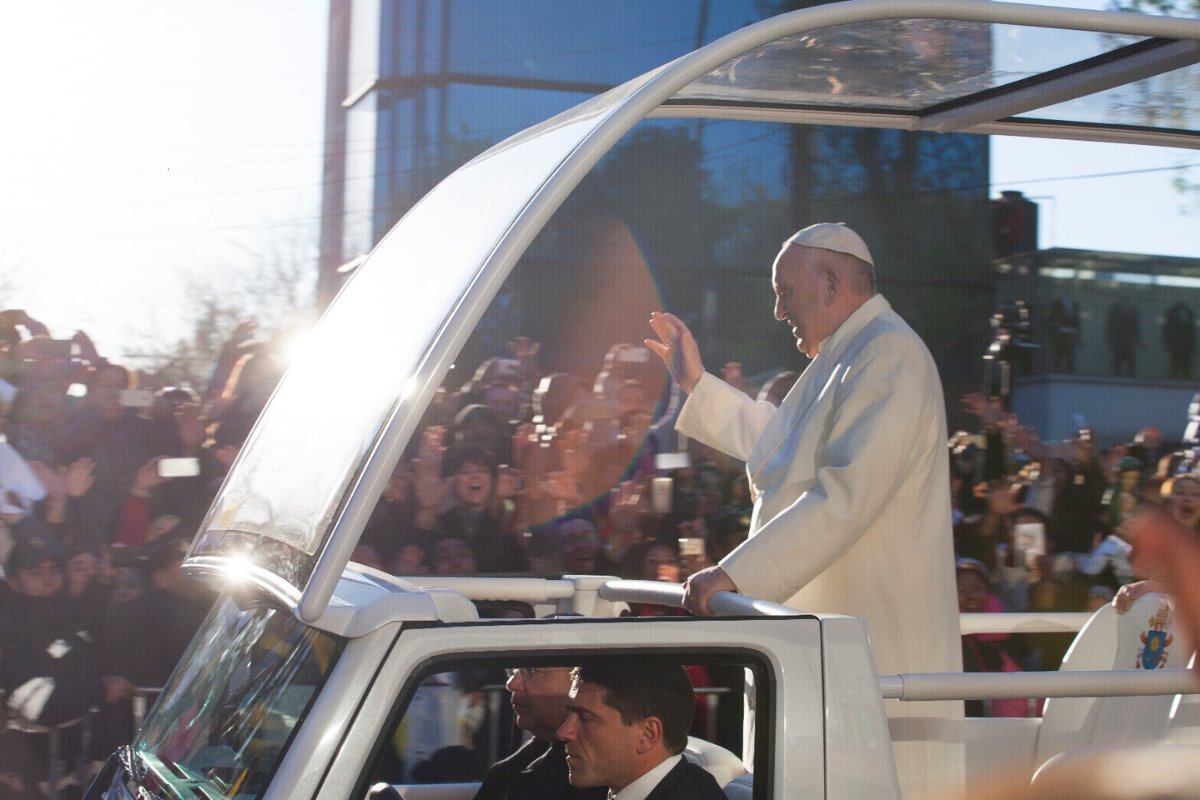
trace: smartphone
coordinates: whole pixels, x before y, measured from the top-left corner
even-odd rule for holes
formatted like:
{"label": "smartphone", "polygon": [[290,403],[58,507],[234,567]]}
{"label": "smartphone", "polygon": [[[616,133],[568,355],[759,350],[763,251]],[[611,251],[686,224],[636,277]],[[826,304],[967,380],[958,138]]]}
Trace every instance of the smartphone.
{"label": "smartphone", "polygon": [[200,472],[199,458],[189,457],[180,457],[178,458],[161,458],[158,463],[158,475],[163,478],[186,477],[198,476]]}
{"label": "smartphone", "polygon": [[705,547],[705,539],[698,537],[682,537],[678,539],[680,557],[686,557],[691,556],[704,557],[706,552]]}
{"label": "smartphone", "polygon": [[154,401],[154,393],[149,390],[141,390],[128,389],[119,391],[119,404],[125,407],[142,408],[147,408],[152,406]]}
{"label": "smartphone", "polygon": [[654,514],[669,514],[672,509],[673,479],[668,477],[656,477],[651,480],[651,509]]}
{"label": "smartphone", "polygon": [[624,362],[643,363],[649,361],[650,355],[649,349],[644,347],[631,347],[620,350],[617,355],[617,361]]}
{"label": "smartphone", "polygon": [[1043,523],[1039,522],[1030,522],[1026,523],[1019,523],[1014,526],[1014,537],[1017,548],[1027,552],[1035,551],[1041,554],[1046,552],[1045,531]]}
{"label": "smartphone", "polygon": [[675,452],[673,453],[660,453],[655,455],[655,469],[662,470],[685,469],[690,466],[690,457],[688,452]]}
{"label": "smartphone", "polygon": [[1024,553],[1026,567],[1032,569],[1038,558],[1046,552],[1045,530],[1043,523],[1037,522],[1030,523],[1017,523],[1014,528],[1014,545],[1018,552]]}

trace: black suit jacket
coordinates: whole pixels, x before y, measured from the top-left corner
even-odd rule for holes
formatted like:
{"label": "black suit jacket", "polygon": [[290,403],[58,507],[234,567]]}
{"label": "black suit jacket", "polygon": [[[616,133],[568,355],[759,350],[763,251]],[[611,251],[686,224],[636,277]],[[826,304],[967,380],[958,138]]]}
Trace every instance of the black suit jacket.
{"label": "black suit jacket", "polygon": [[607,788],[576,788],[570,785],[565,757],[565,745],[561,742],[548,743],[537,739],[530,739],[509,757],[498,762],[489,769],[474,800],[606,800]]}
{"label": "black suit jacket", "polygon": [[723,791],[711,774],[702,768],[684,759],[674,767],[650,793],[645,800],[727,800]]}

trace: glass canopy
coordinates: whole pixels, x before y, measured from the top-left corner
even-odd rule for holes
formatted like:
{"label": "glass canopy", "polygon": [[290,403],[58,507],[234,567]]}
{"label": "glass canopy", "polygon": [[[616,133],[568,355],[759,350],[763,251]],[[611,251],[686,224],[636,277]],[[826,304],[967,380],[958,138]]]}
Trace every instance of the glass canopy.
{"label": "glass canopy", "polygon": [[[756,112],[829,124],[965,132],[1052,135],[1043,129],[1091,127],[1092,137],[1073,130],[1069,137],[1161,144],[1149,131],[1172,137],[1174,146],[1200,147],[1196,131],[1200,124],[1200,42],[1191,39],[950,19],[885,19],[827,27],[785,36],[736,56],[678,91],[659,115],[745,117]],[[1195,20],[1169,20],[1187,35]]]}
{"label": "glass canopy", "polygon": [[321,616],[396,461],[461,347],[517,260],[591,167],[637,123],[649,116],[706,117],[1009,134],[1198,147],[1200,21],[1029,6],[974,0],[853,0],[804,9],[749,26],[503,142],[451,175],[405,216],[359,269],[313,334],[313,344],[287,374],[232,469],[189,553],[188,569],[223,574],[239,571],[252,584],[289,604],[308,622]]}

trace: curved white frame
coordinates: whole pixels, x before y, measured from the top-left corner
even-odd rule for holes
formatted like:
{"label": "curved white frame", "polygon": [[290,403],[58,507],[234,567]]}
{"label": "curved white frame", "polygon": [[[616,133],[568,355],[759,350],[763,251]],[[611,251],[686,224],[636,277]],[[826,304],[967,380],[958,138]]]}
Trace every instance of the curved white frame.
{"label": "curved white frame", "polygon": [[[547,148],[563,156],[535,180],[527,174],[519,191],[508,185],[480,184],[493,198],[502,197],[512,216],[490,220],[495,228],[473,238],[490,243],[442,277],[458,289],[437,291],[433,311],[443,321],[437,330],[418,332],[425,337],[395,369],[404,371],[403,392],[378,399],[379,408],[389,408],[372,436],[369,420],[362,431],[370,441],[356,474],[342,476],[345,492],[327,486],[327,495],[341,498],[315,518],[329,522],[314,556],[315,564],[306,584],[297,592],[259,568],[240,566],[248,582],[293,607],[302,620],[315,623],[325,612],[341,574],[392,469],[445,374],[518,259],[583,177],[636,124],[649,116],[727,116],[768,121],[812,121],[883,125],[882,117],[853,112],[785,112],[752,108],[724,109],[702,106],[662,106],[695,80],[737,56],[783,36],[850,23],[894,19],[951,19],[1200,41],[1200,21],[970,0],[852,0],[788,13],[746,27],[499,144],[456,172],[433,190],[399,222],[344,291],[353,292],[366,274],[396,266],[380,255],[408,249],[429,253],[431,235],[426,227],[431,215],[455,213],[447,198],[475,176],[489,177],[488,161]],[[252,485],[250,466],[258,440],[253,434],[237,464],[198,537],[239,528],[223,527],[239,510],[221,501]],[[1087,126],[1047,127],[1046,135],[1114,140],[1111,133],[1088,134]],[[1174,144],[1171,133],[1144,132],[1114,138],[1131,143]],[[304,524],[264,498],[271,524],[294,529]],[[1004,122],[976,123],[965,129],[981,133],[1013,133]],[[209,554],[193,563],[207,572],[221,569],[222,558]],[[893,115],[890,127],[916,127],[916,123],[903,115]],[[387,342],[362,343],[362,347],[378,347],[381,364]],[[423,303],[420,291],[400,302]],[[1021,134],[1035,132],[1028,124],[1022,124]],[[270,536],[269,529],[254,532]],[[422,307],[428,318],[429,302]]]}

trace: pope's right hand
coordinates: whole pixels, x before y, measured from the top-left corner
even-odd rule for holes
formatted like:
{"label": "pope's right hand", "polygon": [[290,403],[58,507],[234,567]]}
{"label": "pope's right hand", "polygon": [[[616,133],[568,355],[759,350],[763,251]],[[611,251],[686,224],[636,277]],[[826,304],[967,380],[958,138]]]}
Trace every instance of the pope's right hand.
{"label": "pope's right hand", "polygon": [[655,311],[651,314],[650,325],[658,339],[645,339],[644,344],[661,358],[674,379],[684,390],[690,393],[703,375],[704,370],[697,343],[685,323],[673,314]]}

